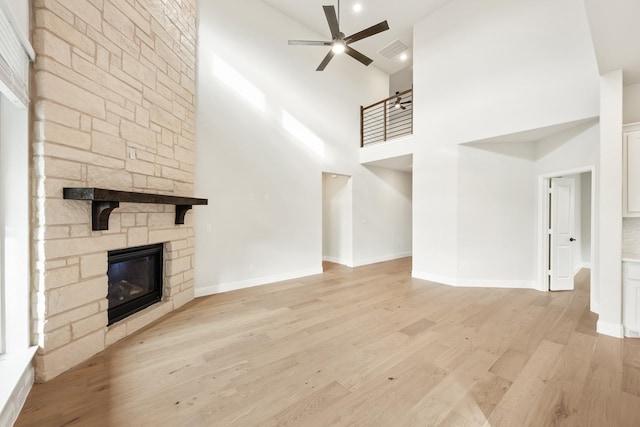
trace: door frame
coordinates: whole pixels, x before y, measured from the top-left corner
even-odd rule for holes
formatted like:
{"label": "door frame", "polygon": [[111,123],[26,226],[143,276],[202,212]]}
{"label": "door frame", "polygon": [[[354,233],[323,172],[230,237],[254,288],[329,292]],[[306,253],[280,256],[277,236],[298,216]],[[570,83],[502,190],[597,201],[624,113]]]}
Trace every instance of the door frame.
{"label": "door frame", "polygon": [[590,310],[597,313],[599,297],[594,276],[597,277],[598,265],[595,255],[595,249],[597,246],[596,237],[596,214],[595,210],[596,202],[596,165],[587,166],[537,175],[538,198],[537,233],[537,272],[536,289],[545,292],[549,292],[549,283],[548,279],[549,263],[548,254],[549,236],[548,231],[550,216],[548,193],[549,183],[551,179],[569,175],[591,172],[591,226],[590,230],[591,236],[591,261],[590,306]]}

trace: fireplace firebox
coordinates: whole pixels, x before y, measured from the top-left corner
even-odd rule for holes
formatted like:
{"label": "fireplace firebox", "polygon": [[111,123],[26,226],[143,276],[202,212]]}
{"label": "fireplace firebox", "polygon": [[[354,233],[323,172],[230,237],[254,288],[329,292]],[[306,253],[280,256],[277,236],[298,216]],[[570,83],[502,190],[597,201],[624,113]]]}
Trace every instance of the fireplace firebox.
{"label": "fireplace firebox", "polygon": [[153,245],[109,251],[108,256],[108,326],[160,301],[162,297],[163,277],[163,244]]}

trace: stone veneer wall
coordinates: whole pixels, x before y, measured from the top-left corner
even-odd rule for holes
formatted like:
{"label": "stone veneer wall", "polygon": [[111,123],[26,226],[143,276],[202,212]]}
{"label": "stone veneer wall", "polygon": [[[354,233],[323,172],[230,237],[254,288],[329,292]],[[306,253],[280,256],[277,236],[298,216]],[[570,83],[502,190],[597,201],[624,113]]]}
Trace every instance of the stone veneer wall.
{"label": "stone veneer wall", "polygon": [[[33,44],[38,56],[33,69],[33,222],[33,308],[34,340],[40,347],[35,360],[37,381],[46,381],[97,353],[113,343],[193,299],[193,261],[194,243],[191,213],[187,214],[186,225],[174,225],[174,205],[123,204],[111,214],[109,231],[91,231],[90,202],[62,199],[62,187],[96,187],[130,191],[193,196],[195,131],[196,0],[33,0]],[[165,242],[164,301],[107,328],[107,250]]]}

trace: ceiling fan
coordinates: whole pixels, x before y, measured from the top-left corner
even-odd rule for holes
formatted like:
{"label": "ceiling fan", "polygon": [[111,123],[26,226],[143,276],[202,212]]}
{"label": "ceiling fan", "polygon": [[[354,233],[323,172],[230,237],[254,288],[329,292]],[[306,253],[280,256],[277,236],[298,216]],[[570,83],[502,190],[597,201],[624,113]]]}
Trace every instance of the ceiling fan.
{"label": "ceiling fan", "polygon": [[398,94],[401,92],[396,91],[396,93],[397,97],[395,101],[392,105],[393,108],[399,109],[406,110],[405,104],[411,104],[413,100],[402,101],[402,97]]}
{"label": "ceiling fan", "polygon": [[339,18],[340,2],[338,1],[338,16],[333,5],[328,5],[322,6],[331,32],[332,41],[326,41],[289,40],[288,45],[295,45],[324,46],[331,46],[331,49],[315,71],[323,71],[335,54],[345,53],[367,66],[374,61],[348,45],[352,43],[390,29],[386,20],[359,32],[348,36],[341,32],[339,26]]}

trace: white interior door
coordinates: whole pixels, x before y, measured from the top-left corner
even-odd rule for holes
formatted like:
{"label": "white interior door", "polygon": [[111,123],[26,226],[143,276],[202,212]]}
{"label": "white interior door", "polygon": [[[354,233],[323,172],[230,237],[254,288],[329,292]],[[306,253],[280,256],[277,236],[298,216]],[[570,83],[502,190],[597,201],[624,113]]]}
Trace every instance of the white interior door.
{"label": "white interior door", "polygon": [[558,178],[552,178],[551,183],[550,253],[550,291],[574,290],[574,280],[573,251],[577,241],[573,238],[575,215],[575,183],[574,179]]}

